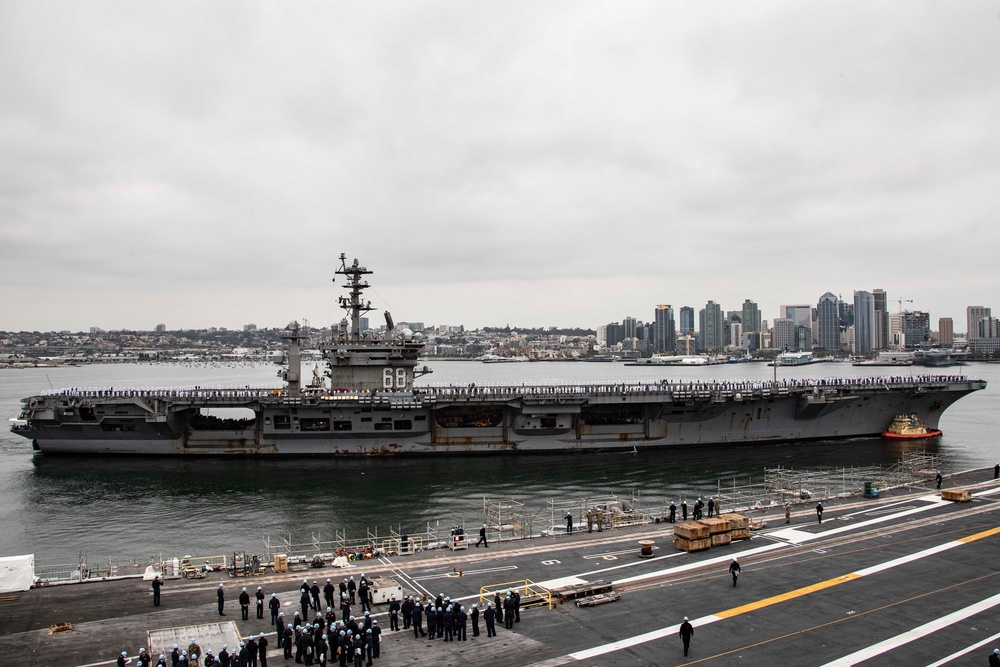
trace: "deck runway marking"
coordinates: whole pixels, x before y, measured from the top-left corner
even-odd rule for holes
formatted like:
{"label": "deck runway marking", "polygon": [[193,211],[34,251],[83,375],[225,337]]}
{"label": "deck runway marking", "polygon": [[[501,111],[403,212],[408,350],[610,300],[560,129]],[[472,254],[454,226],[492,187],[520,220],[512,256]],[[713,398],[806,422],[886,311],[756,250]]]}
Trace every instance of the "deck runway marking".
{"label": "deck runway marking", "polygon": [[[957,539],[867,568],[743,605],[709,615],[691,622],[696,627],[728,619],[852,581],[961,546],[1000,533],[1000,526]],[[679,630],[679,623],[671,626],[569,654],[575,660],[585,660],[669,636]],[[672,573],[716,562],[730,561],[729,555],[671,569]],[[615,582],[615,585],[663,575],[664,571],[660,571]],[[758,553],[782,548],[787,545],[778,542],[752,551]],[[1000,594],[988,600],[997,599],[983,609],[1000,604]],[[978,611],[968,612],[966,617]],[[956,618],[952,623],[962,619]],[[965,609],[973,609],[975,605]],[[748,554],[744,551],[741,556]]]}
{"label": "deck runway marking", "polygon": [[[515,570],[519,567],[515,565],[501,566],[493,568],[487,568],[476,570],[466,570],[462,573],[466,576],[476,574],[482,574],[502,571]],[[410,577],[415,581],[423,581],[446,578],[453,578],[456,574],[452,571],[442,573],[417,577]]]}
{"label": "deck runway marking", "polygon": [[967,654],[972,651],[992,643],[1000,638],[1000,633],[995,634],[952,654],[933,663],[928,664],[927,667],[940,667],[950,663]]}
{"label": "deck runway marking", "polygon": [[1000,605],[1000,594],[995,595],[895,636],[862,649],[836,660],[826,663],[821,667],[847,667],[880,655],[900,646],[910,643],[983,611]]}

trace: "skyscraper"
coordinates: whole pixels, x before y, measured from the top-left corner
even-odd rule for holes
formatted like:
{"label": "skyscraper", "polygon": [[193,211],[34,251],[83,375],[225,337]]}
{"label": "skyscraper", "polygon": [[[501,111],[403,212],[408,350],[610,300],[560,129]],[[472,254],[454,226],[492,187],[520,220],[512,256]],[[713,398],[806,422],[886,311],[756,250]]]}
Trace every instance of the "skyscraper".
{"label": "skyscraper", "polygon": [[747,298],[743,303],[741,319],[744,333],[759,333],[761,330],[761,316],[758,304]]}
{"label": "skyscraper", "polygon": [[953,320],[949,317],[939,318],[938,337],[938,342],[942,345],[950,346],[954,343],[953,324]]}
{"label": "skyscraper", "polygon": [[904,311],[901,315],[900,327],[904,340],[906,348],[911,349],[930,339],[930,335],[929,314],[921,311]]}
{"label": "skyscraper", "polygon": [[819,347],[830,352],[838,352],[840,348],[840,337],[838,297],[829,291],[820,297],[817,306],[818,332],[818,341]]}
{"label": "skyscraper", "polygon": [[854,295],[854,342],[856,354],[869,354],[876,349],[875,332],[875,307],[874,296],[871,292],[855,290]]}
{"label": "skyscraper", "polygon": [[989,307],[977,306],[967,306],[967,339],[971,340],[979,337],[979,322],[984,318],[991,317],[991,310]]}
{"label": "skyscraper", "polygon": [[788,318],[775,318],[773,322],[773,347],[780,351],[796,351],[795,322]]}
{"label": "skyscraper", "polygon": [[694,308],[687,306],[683,306],[680,310],[680,317],[679,322],[680,334],[684,336],[693,334],[695,330],[694,313]]}
{"label": "skyscraper", "polygon": [[657,305],[654,312],[653,331],[653,339],[654,351],[662,353],[673,353],[676,347],[675,328],[675,324],[673,310],[670,305]]}
{"label": "skyscraper", "polygon": [[720,305],[709,299],[704,309],[700,311],[701,336],[702,348],[708,352],[720,352],[724,347],[725,336],[723,312]]}
{"label": "skyscraper", "polygon": [[880,350],[888,349],[889,345],[889,325],[887,299],[887,295],[884,290],[876,288],[873,291],[875,318],[875,349]]}

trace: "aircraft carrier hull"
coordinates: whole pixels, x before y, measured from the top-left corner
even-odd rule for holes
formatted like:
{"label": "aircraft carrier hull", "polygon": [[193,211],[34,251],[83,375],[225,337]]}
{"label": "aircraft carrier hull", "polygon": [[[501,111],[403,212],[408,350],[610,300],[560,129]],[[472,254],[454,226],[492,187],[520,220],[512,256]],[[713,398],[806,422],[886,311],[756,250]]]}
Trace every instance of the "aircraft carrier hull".
{"label": "aircraft carrier hull", "polygon": [[[115,392],[63,390],[24,399],[21,418],[11,431],[32,440],[36,450],[49,454],[228,456],[336,456],[451,455],[577,452],[830,439],[880,435],[897,414],[914,414],[935,430],[945,409],[966,394],[983,389],[986,382],[957,376],[924,376],[916,379],[884,378],[784,383],[648,384],[569,387],[459,387],[399,392],[313,393],[294,398],[274,389],[120,391]],[[237,413],[233,418],[212,416],[219,411]]]}

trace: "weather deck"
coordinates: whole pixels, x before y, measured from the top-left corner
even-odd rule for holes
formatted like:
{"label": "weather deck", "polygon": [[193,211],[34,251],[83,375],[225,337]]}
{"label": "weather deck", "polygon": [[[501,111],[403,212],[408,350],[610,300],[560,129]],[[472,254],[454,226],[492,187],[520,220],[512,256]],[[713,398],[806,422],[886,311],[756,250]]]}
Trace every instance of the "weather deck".
{"label": "weather deck", "polygon": [[[750,539],[692,554],[673,549],[670,523],[515,541],[460,552],[432,551],[340,568],[312,569],[246,580],[214,575],[199,581],[168,580],[162,591],[163,606],[153,608],[148,583],[130,580],[39,588],[0,602],[0,651],[5,663],[24,665],[110,665],[122,649],[134,656],[152,631],[232,620],[244,635],[272,632],[268,619],[241,621],[236,598],[242,585],[262,585],[268,596],[276,591],[288,618],[298,606],[297,588],[303,577],[323,583],[352,575],[391,576],[409,593],[444,594],[467,603],[478,600],[481,588],[493,590],[526,579],[551,589],[604,579],[622,596],[618,602],[583,608],[570,601],[526,610],[512,632],[499,627],[496,638],[477,637],[451,644],[414,638],[411,632],[390,632],[384,606],[374,612],[383,630],[382,667],[418,664],[588,665],[759,664],[809,665],[942,664],[984,664],[987,653],[1000,644],[1000,569],[995,566],[1000,537],[1000,481],[992,480],[992,468],[946,477],[944,487],[969,489],[973,501],[958,504],[942,500],[931,484],[870,499],[855,498],[828,503],[820,525],[812,504],[795,506],[790,527],[780,511],[752,514],[768,524]],[[676,629],[685,615],[696,627],[689,658],[684,657]],[[214,592],[221,580],[227,585],[227,618],[217,616]],[[743,566],[738,587],[733,588],[727,567],[735,555]],[[49,636],[48,627],[59,620],[73,623],[74,631]],[[639,558],[639,540],[654,540],[654,558]],[[270,664],[286,665],[271,636]]]}

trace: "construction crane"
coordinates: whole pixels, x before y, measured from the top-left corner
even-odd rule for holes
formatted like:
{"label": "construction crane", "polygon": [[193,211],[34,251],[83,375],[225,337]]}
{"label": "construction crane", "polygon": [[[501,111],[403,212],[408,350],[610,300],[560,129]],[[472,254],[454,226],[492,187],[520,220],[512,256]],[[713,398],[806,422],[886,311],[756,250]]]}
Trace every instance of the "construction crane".
{"label": "construction crane", "polygon": [[903,308],[902,304],[905,303],[913,303],[913,299],[905,299],[902,298],[898,299],[899,308],[898,312],[901,313],[903,312]]}

